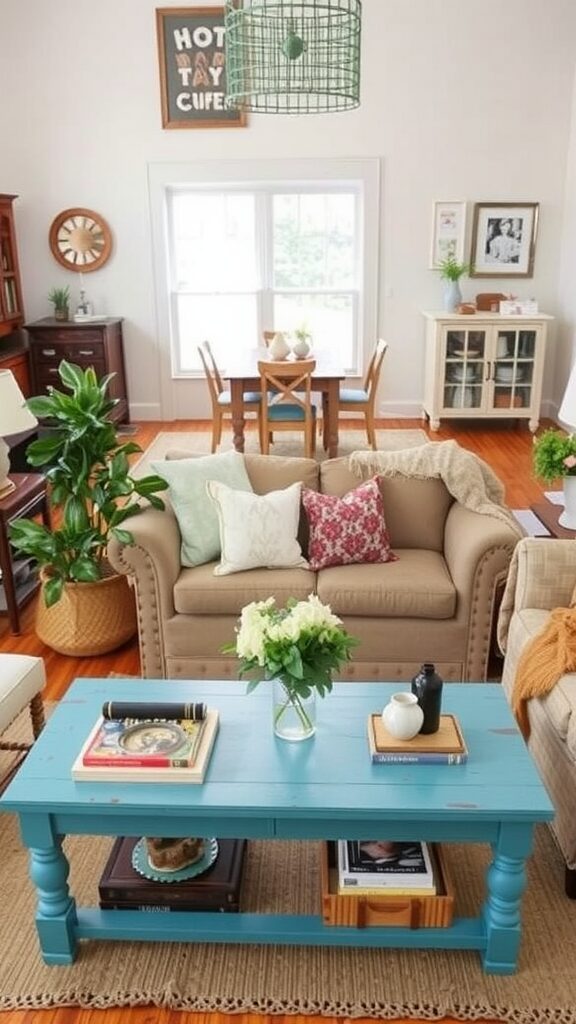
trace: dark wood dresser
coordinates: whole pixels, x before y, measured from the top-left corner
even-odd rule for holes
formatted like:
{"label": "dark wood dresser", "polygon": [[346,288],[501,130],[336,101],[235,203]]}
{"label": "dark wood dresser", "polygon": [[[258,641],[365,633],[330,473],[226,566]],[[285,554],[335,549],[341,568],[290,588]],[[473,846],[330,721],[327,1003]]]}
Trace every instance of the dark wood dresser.
{"label": "dark wood dresser", "polygon": [[31,371],[33,394],[41,394],[49,384],[59,385],[58,366],[63,358],[84,368],[92,366],[99,377],[109,374],[116,374],[109,383],[108,394],[118,401],[110,417],[115,422],[127,422],[129,418],[128,399],[123,351],[122,318],[105,318],[85,322],[59,321],[52,318],[45,318],[25,325],[29,335]]}

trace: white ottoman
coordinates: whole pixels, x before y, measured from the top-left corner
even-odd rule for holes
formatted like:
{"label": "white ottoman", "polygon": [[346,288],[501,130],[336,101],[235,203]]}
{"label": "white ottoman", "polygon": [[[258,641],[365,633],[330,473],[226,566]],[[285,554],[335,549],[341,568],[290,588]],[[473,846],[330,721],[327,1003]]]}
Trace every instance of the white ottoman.
{"label": "white ottoman", "polygon": [[[44,725],[44,711],[41,693],[45,683],[45,675],[44,664],[41,658],[25,655],[0,653],[0,734],[4,731],[22,710],[29,704],[34,738],[38,736]],[[11,750],[28,750],[29,744],[5,742],[0,736],[0,749]]]}

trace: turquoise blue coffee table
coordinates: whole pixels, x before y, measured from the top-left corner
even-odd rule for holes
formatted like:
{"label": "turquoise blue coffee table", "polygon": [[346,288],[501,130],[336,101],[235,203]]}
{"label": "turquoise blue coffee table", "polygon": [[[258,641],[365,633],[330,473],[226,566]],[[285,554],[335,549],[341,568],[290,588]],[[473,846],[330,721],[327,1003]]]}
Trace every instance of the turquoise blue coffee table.
{"label": "turquoise blue coffee table", "polygon": [[[526,884],[525,861],[530,851],[534,824],[553,818],[553,808],[513,720],[499,684],[450,684],[444,687],[443,710],[458,715],[469,747],[469,763],[459,766],[371,765],[366,738],[367,714],[382,707],[400,684],[336,684],[333,693],[319,703],[317,736],[297,745],[273,737],[270,695],[265,684],[248,697],[243,683],[79,679],[72,685],[1,800],[0,810],[18,812],[23,842],[30,850],[30,873],[38,893],[36,921],[43,958],[49,965],[73,962],[79,939],[96,939],[466,949],[479,950],[486,972],[506,974],[515,971],[521,934],[521,897]],[[374,927],[365,929],[325,926],[320,915],[294,915],[190,913],[151,915],[144,912],[77,907],[67,883],[69,866],[60,841],[65,834],[142,835],[215,835],[220,837],[326,839],[390,836],[394,839],[491,843],[494,857],[487,873],[487,895],[479,918],[456,918],[450,928],[419,929]],[[176,700],[203,700],[220,711],[221,727],[204,785],[73,782],[70,768],[106,699]]]}

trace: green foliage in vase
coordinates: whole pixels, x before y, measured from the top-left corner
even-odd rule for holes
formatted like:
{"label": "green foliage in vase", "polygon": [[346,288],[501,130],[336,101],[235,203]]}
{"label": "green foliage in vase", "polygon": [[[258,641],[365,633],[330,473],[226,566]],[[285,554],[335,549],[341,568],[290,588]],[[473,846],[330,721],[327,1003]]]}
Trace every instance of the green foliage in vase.
{"label": "green foliage in vase", "polygon": [[533,457],[533,464],[536,475],[546,482],[550,482],[565,476],[576,476],[576,435],[563,433],[554,429],[548,429],[538,437],[534,438]]}
{"label": "green foliage in vase", "polygon": [[70,297],[70,291],[68,286],[56,288],[52,288],[48,295],[48,299],[54,306],[56,310],[62,311],[68,309]]}
{"label": "green foliage in vase", "polygon": [[461,277],[470,273],[471,268],[470,264],[464,262],[460,263],[452,256],[448,256],[439,263],[437,268],[442,279],[452,281],[458,281]]}
{"label": "green foliage in vase", "polygon": [[39,566],[48,568],[50,577],[44,588],[45,602],[50,607],[60,599],[65,582],[92,582],[105,575],[107,542],[112,535],[125,545],[133,542],[132,534],[121,526],[125,519],[142,510],[138,498],[144,498],[156,508],[164,508],[164,501],[155,493],[168,487],[166,481],[154,474],[135,480],[129,472],[129,455],[143,450],[134,442],[119,444],[115,425],[108,418],[117,401],[107,397],[108,384],[113,374],[98,380],[93,368],[84,369],[62,360],[59,367],[59,375],[68,395],[49,385],[47,394],[28,399],[26,405],[34,415],[50,424],[49,434],[29,444],[26,453],[27,461],[35,468],[42,467],[49,484],[50,505],[57,512],[58,526],[52,529],[24,517],[10,524],[10,539],[14,548],[35,558]]}
{"label": "green foliage in vase", "polygon": [[273,598],[249,604],[242,609],[236,642],[225,647],[223,652],[235,654],[240,658],[240,676],[255,669],[261,678],[250,680],[247,688],[249,693],[265,678],[279,678],[289,693],[306,700],[314,689],[322,697],[332,689],[332,673],[339,670],[351,658],[351,649],[359,642],[347,633],[338,617],[313,594],[305,601],[288,600],[285,608],[277,608]]}

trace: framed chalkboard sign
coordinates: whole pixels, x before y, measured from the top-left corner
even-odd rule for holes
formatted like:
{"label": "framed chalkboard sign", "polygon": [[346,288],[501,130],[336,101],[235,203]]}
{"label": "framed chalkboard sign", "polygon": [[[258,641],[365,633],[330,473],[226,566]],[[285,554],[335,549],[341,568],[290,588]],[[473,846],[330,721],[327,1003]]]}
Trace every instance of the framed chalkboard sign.
{"label": "framed chalkboard sign", "polygon": [[225,109],[226,77],[224,39],[224,9],[220,7],[156,8],[163,127],[169,129],[228,127],[243,127],[246,122],[245,115],[238,111]]}

